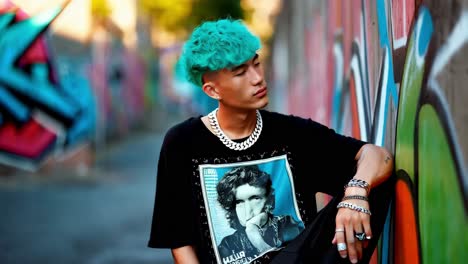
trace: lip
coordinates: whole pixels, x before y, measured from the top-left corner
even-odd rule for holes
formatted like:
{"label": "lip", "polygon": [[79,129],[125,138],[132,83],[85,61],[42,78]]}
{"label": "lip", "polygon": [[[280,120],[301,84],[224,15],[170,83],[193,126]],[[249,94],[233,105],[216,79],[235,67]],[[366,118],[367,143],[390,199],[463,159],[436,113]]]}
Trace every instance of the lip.
{"label": "lip", "polygon": [[262,87],[264,88],[261,88],[254,93],[254,96],[258,97],[262,97],[266,95],[267,91],[267,87]]}

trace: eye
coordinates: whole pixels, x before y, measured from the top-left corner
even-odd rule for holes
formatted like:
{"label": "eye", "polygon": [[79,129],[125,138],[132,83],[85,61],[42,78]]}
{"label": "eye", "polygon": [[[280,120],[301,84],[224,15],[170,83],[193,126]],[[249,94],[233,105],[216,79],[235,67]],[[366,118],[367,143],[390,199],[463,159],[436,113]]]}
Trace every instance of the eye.
{"label": "eye", "polygon": [[254,66],[258,67],[258,65],[259,67],[261,63],[260,62],[260,61],[258,61],[254,63]]}
{"label": "eye", "polygon": [[253,197],[252,195],[251,200],[253,200],[257,201],[262,199],[263,198],[257,195],[254,196]]}
{"label": "eye", "polygon": [[246,70],[243,70],[235,74],[235,76],[241,76],[245,74]]}
{"label": "eye", "polygon": [[244,202],[241,200],[236,200],[235,203],[237,205],[241,204],[242,203]]}

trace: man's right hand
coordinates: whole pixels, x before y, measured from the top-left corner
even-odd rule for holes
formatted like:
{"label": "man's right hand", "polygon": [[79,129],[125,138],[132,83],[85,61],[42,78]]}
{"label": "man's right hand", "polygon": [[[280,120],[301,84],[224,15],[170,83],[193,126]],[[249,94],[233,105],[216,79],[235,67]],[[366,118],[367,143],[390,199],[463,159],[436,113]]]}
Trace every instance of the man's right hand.
{"label": "man's right hand", "polygon": [[271,247],[271,246],[264,241],[263,236],[261,229],[261,225],[262,226],[267,222],[268,218],[268,214],[264,212],[250,219],[246,222],[246,232],[247,236],[252,244],[256,247],[259,252],[263,252],[273,247]]}

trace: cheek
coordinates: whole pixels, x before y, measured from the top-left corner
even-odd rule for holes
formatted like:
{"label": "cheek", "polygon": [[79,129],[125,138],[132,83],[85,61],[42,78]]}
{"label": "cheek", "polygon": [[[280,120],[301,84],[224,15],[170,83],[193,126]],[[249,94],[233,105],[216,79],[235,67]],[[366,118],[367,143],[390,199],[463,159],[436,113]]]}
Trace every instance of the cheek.
{"label": "cheek", "polygon": [[245,210],[243,205],[241,204],[237,205],[236,206],[236,212],[238,216],[242,216],[244,214]]}
{"label": "cheek", "polygon": [[259,67],[258,71],[259,75],[260,73],[263,77],[264,73],[264,69],[262,63]]}
{"label": "cheek", "polygon": [[248,82],[248,80],[247,75],[245,75],[241,77],[237,77],[230,80],[230,87],[234,88],[231,90],[233,91],[237,91],[243,88]]}
{"label": "cheek", "polygon": [[258,214],[262,212],[264,208],[266,201],[267,200],[263,199],[258,201],[257,201],[254,206],[255,213]]}

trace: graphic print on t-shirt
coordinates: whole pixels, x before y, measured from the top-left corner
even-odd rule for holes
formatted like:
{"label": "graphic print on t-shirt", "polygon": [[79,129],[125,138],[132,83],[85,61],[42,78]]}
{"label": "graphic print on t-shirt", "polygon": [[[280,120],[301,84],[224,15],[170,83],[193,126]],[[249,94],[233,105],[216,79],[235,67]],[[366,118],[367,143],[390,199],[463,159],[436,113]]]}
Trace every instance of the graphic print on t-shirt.
{"label": "graphic print on t-shirt", "polygon": [[213,247],[218,263],[223,264],[239,264],[248,263],[269,251],[276,250],[282,247],[284,243],[293,240],[304,228],[304,224],[300,216],[294,193],[294,186],[290,168],[286,155],[276,157],[245,162],[222,164],[204,164],[199,166],[200,177]]}

